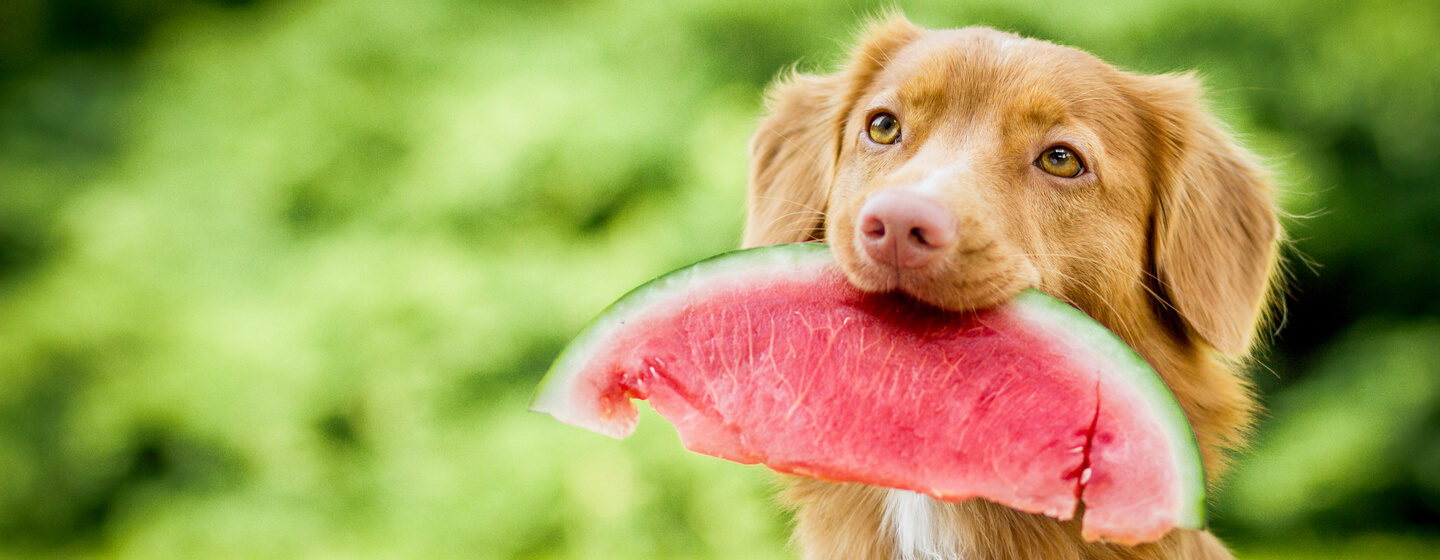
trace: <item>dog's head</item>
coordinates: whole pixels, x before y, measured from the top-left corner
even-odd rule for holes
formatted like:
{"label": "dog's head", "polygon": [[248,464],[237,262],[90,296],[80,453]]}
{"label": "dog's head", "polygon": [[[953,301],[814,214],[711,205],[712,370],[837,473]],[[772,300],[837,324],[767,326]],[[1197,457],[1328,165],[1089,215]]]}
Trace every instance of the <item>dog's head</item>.
{"label": "dog's head", "polygon": [[1204,111],[1194,79],[1187,76],[1143,76],[1122,72],[1081,51],[982,28],[927,32],[898,17],[870,29],[844,69],[832,75],[794,75],[772,90],[770,111],[753,140],[746,246],[826,239],[853,284],[866,291],[900,290],[942,308],[962,310],[992,306],[1031,286],[1069,300],[1131,340],[1157,328],[1185,344],[1206,345],[1234,358],[1247,353],[1267,296],[1279,227],[1260,169]]}

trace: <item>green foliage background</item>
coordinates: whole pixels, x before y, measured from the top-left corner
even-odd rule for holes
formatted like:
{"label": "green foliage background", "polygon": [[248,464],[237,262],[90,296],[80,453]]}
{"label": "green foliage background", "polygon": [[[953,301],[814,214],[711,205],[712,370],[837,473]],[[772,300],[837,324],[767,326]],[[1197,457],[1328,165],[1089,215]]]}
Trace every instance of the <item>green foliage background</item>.
{"label": "green foliage background", "polygon": [[[684,452],[667,423],[649,415],[635,436],[620,443],[525,412],[529,392],[565,340],[617,295],[662,271],[736,246],[742,219],[745,149],[767,82],[794,62],[811,71],[832,68],[862,20],[882,8],[869,2],[585,0],[502,3],[458,0],[171,1],[11,0],[0,6],[0,558],[784,558],[787,517],[772,501],[769,473]],[[1255,379],[1272,407],[1255,448],[1214,505],[1214,528],[1247,558],[1435,558],[1440,548],[1440,138],[1440,4],[1427,0],[1364,1],[1131,0],[1095,6],[1066,3],[898,2],[914,21],[933,27],[986,24],[1083,48],[1123,67],[1146,73],[1198,69],[1211,87],[1216,110],[1278,171],[1293,244],[1287,318]]]}

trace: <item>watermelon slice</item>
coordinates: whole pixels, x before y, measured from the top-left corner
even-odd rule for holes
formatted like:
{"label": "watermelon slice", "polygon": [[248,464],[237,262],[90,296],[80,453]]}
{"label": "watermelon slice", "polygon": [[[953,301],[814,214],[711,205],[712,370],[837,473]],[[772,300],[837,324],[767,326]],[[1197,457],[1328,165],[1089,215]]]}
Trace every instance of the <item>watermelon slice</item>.
{"label": "watermelon slice", "polygon": [[674,424],[687,449],[728,460],[821,479],[907,489],[952,502],[978,497],[1023,511],[1069,520],[1083,501],[1083,538],[1133,544],[1158,540],[1173,527],[1202,528],[1204,521],[1204,476],[1194,435],[1172,394],[1145,361],[1109,331],[1073,307],[1032,289],[1001,306],[968,315],[937,310],[898,294],[866,294],[850,286],[823,243],[806,243],[742,250],[715,257],[657,278],[629,293],[597,317],[563,351],[541,383],[530,407],[565,422],[619,438],[630,435],[638,419],[632,399],[647,399],[654,410]]}

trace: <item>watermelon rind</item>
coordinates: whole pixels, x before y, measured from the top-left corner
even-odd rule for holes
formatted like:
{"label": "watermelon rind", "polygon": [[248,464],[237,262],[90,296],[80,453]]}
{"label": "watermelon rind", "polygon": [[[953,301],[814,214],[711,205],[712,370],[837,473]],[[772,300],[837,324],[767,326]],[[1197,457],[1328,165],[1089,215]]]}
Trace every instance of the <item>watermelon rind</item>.
{"label": "watermelon rind", "polygon": [[1116,366],[1112,371],[1120,377],[1123,383],[1140,391],[1160,422],[1159,426],[1172,446],[1172,459],[1185,486],[1181,488],[1181,503],[1190,505],[1177,511],[1176,526],[1195,529],[1204,528],[1206,521],[1205,494],[1205,479],[1198,441],[1183,410],[1169,388],[1144,358],[1115,334],[1079,309],[1037,290],[1027,289],[1010,301],[1030,319],[1046,321],[1061,327],[1081,345],[1098,354],[1102,360]]}
{"label": "watermelon rind", "polygon": [[[585,363],[614,332],[649,309],[667,304],[673,298],[684,298],[692,287],[769,273],[777,275],[836,266],[827,244],[811,242],[760,247],[723,253],[657,277],[625,294],[590,321],[560,354],[537,387],[529,409],[548,414],[563,422],[618,438],[627,437],[634,429],[633,420],[619,421],[595,415],[585,403],[571,401],[575,393],[568,390],[585,367]],[[1008,303],[1030,319],[1054,325],[1106,363],[1114,365],[1114,373],[1141,394],[1160,423],[1167,440],[1172,443],[1173,462],[1185,486],[1181,488],[1181,504],[1189,504],[1176,512],[1175,526],[1197,529],[1205,527],[1205,481],[1198,441],[1174,395],[1145,360],[1114,333],[1078,309],[1041,291],[1026,289]]]}

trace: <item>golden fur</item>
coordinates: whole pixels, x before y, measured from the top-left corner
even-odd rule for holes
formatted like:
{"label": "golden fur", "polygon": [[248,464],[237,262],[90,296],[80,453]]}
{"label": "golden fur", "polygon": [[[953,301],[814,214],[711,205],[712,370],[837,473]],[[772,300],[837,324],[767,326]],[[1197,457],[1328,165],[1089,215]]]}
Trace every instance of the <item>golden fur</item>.
{"label": "golden fur", "polygon": [[[1206,113],[1196,81],[1189,75],[1141,76],[1120,71],[1081,51],[982,28],[930,32],[895,16],[870,28],[842,71],[827,75],[794,74],[772,88],[769,110],[753,140],[746,247],[823,238],[828,242],[854,285],[872,291],[899,289],[932,304],[956,310],[990,306],[1032,286],[1069,301],[1112,329],[1144,356],[1170,385],[1197,432],[1211,486],[1226,472],[1227,451],[1243,444],[1257,407],[1241,368],[1268,307],[1280,228],[1262,171]],[[965,533],[964,559],[1230,558],[1229,552],[1208,532],[1176,530],[1157,543],[1134,547],[1082,541],[1078,521],[1060,522],[975,500],[942,506],[938,518]],[[881,527],[886,489],[787,477],[785,499],[797,511],[795,542],[805,559],[891,559],[896,553]],[[889,189],[908,188],[923,180],[953,216],[960,240],[923,269],[898,271],[867,257],[855,239],[857,213],[869,196]],[[1088,171],[1072,180],[1051,176],[1033,164],[1042,151],[1059,143],[1078,151]],[[902,126],[901,141],[883,146],[866,138],[867,124],[877,110],[895,114]]]}

